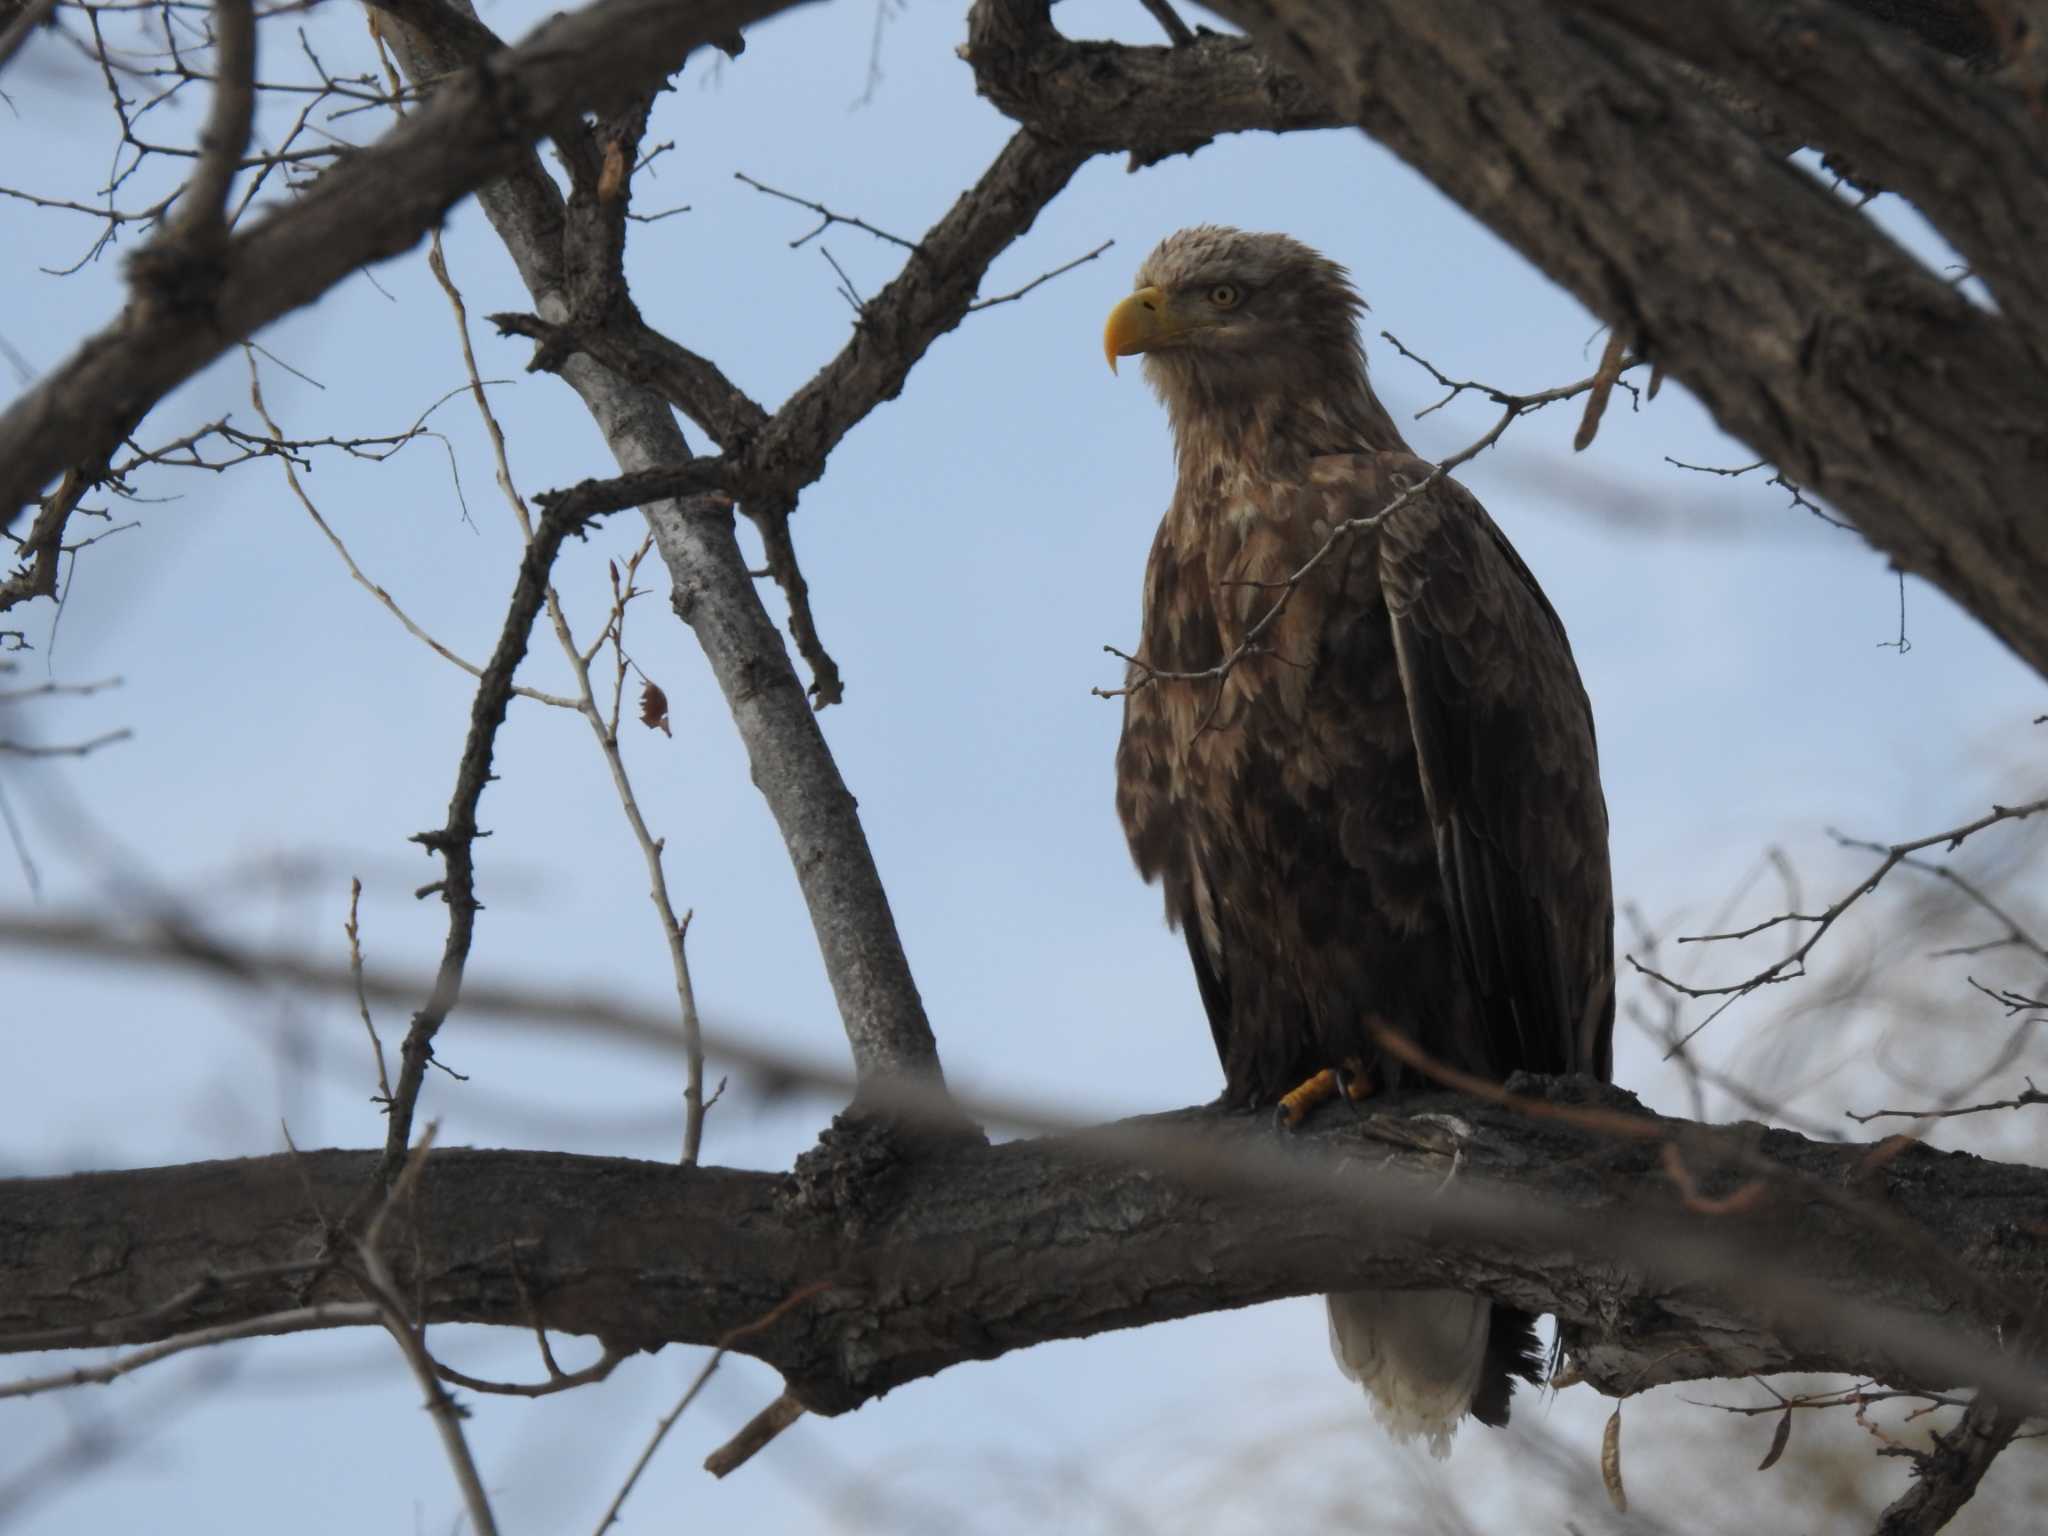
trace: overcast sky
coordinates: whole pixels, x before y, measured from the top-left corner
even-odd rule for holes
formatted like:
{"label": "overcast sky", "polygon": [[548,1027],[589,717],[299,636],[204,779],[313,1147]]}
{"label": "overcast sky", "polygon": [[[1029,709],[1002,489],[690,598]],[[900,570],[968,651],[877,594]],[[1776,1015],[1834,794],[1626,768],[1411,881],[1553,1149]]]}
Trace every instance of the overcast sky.
{"label": "overcast sky", "polygon": [[[1368,138],[1339,133],[1233,139],[1135,175],[1096,160],[989,277],[999,293],[1113,238],[1105,257],[962,325],[836,453],[793,525],[822,635],[848,682],[823,724],[858,802],[954,1083],[1096,1117],[1207,1100],[1219,1076],[1181,946],[1131,869],[1110,800],[1119,665],[1101,649],[1135,637],[1140,568],[1173,479],[1166,423],[1137,371],[1103,368],[1100,322],[1153,242],[1193,221],[1289,231],[1349,265],[1369,302],[1375,382],[1403,422],[1442,393],[1375,335],[1383,327],[1449,374],[1533,391],[1590,373],[1603,339],[1589,314]],[[1762,482],[1682,473],[1663,460],[1735,467],[1752,459],[1670,382],[1638,411],[1618,398],[1591,452],[1571,454],[1576,406],[1527,420],[1463,472],[1537,573],[1569,628],[1598,719],[1618,894],[1673,932],[1706,918],[1776,843],[1826,892],[1852,871],[1823,829],[1887,839],[1946,827],[2022,790],[2039,682],[1932,589],[1896,580],[1880,556]],[[144,893],[171,893],[225,932],[340,959],[349,876],[362,877],[364,945],[375,965],[424,967],[439,953],[445,909],[411,894],[440,871],[407,837],[443,821],[474,685],[370,601],[269,464],[139,480],[152,502],[111,506],[125,530],[76,559],[64,607],[21,610],[35,648],[0,686],[121,677],[119,690],[13,709],[0,733],[62,743],[130,727],[134,739],[73,762],[0,768],[47,910],[118,911]],[[1321,1303],[1308,1299],[962,1366],[837,1421],[806,1421],[723,1485],[697,1464],[779,1389],[772,1371],[735,1358],[678,1428],[626,1512],[639,1528],[1028,1530],[1238,1528],[1284,1497],[1322,1518],[1391,1504],[1428,1530],[1448,1494],[1504,1520],[1542,1509],[1476,1495],[1519,1442],[1468,1428],[1448,1468],[1386,1456],[1361,1399],[1327,1359]],[[869,294],[894,275],[901,250],[844,227],[792,251],[813,220],[735,181],[736,171],[915,237],[980,173],[1012,128],[972,92],[957,4],[888,12],[868,89],[876,9],[850,0],[762,26],[739,61],[691,65],[649,136],[675,145],[635,187],[636,206],[691,211],[634,229],[628,265],[643,313],[773,408],[843,343],[852,318],[821,247]],[[91,1395],[0,1404],[0,1491],[88,1431],[108,1433],[106,1462],[21,1504],[17,1528],[39,1531],[448,1531],[460,1503],[390,1341],[362,1334],[269,1342],[172,1364]],[[148,1165],[267,1152],[379,1140],[368,1055],[352,1007],[0,954],[12,1093],[0,1127],[0,1174]],[[633,730],[625,748],[690,932],[697,996],[713,1023],[833,1064],[845,1047],[786,859],[712,681],[652,562],[627,647],[670,697],[674,738]],[[517,702],[484,805],[473,977],[587,987],[663,1009],[674,994],[640,859],[582,722]],[[389,464],[323,453],[305,485],[365,570],[444,644],[480,661],[494,643],[520,550],[474,409],[457,397]],[[423,1105],[442,1142],[673,1158],[679,1137],[674,1064],[600,1039],[515,1037],[458,1011]],[[262,335],[265,400],[292,436],[397,433],[463,382],[454,323],[418,249],[354,279]],[[470,1432],[508,1533],[587,1529],[703,1355],[670,1348],[594,1390],[533,1402],[476,1401]],[[61,280],[98,231],[91,219],[0,202],[5,343],[44,370],[119,310],[118,252]],[[39,40],[7,70],[7,183],[91,202],[115,142],[96,76],[72,48]],[[569,392],[480,325],[474,340],[526,494],[611,471],[602,442]],[[770,1101],[742,1076],[708,1119],[707,1161],[784,1168],[835,1107],[807,1095]],[[528,303],[482,216],[465,203],[445,231],[472,317]],[[257,430],[239,351],[178,392],[139,433],[153,445],[226,415]],[[630,513],[567,553],[557,581],[581,637],[602,622],[606,565],[640,540]],[[1517,1412],[1595,1493],[1600,1402],[1584,1389]],[[447,1328],[435,1345],[480,1374],[536,1375],[525,1337]],[[375,67],[359,10],[329,5],[302,23],[335,74]],[[1494,411],[1468,398],[1407,427],[1417,451],[1439,458],[1484,432]],[[1655,1048],[1624,1028],[1616,1076],[1660,1108],[1685,1107]],[[1136,4],[1064,5],[1073,32],[1154,40]],[[561,692],[568,675],[543,626],[521,680]],[[1703,1037],[1715,1060],[1738,1061],[1745,1026],[1733,1015]],[[1954,1053],[1987,1050],[1999,1020],[1961,1014]],[[33,902],[27,867],[3,856],[0,906]],[[547,8],[497,4],[484,19],[516,38]],[[1773,954],[1705,955],[1710,975],[1743,975]],[[1651,1481],[1638,1507],[1705,1529]],[[271,25],[265,74],[303,69]],[[1670,1438],[1690,1435],[1700,1411],[1666,1404]],[[1815,1114],[1838,1116],[1841,1081],[1816,1088]],[[382,127],[367,114],[331,126],[361,140]],[[155,131],[190,135],[198,98]]]}

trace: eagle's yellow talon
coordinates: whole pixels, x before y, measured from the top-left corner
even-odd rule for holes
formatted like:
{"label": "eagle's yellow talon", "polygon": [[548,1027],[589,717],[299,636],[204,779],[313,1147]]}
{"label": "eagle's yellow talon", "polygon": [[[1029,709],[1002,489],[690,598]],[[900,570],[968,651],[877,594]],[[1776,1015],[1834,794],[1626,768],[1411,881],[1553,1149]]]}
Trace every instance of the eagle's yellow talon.
{"label": "eagle's yellow talon", "polygon": [[1279,1118],[1288,1129],[1297,1128],[1314,1108],[1338,1095],[1340,1091],[1338,1075],[1333,1069],[1324,1069],[1283,1096],[1278,1103]]}

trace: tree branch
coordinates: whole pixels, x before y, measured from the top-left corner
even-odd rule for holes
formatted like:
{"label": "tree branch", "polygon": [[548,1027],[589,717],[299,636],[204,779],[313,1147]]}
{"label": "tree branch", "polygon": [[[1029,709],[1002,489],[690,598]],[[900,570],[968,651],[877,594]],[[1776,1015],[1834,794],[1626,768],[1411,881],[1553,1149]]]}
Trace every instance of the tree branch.
{"label": "tree branch", "polygon": [[2004,1408],[1992,1394],[1980,1393],[1953,1430],[1936,1434],[1936,1450],[1919,1459],[1912,1487],[1882,1511],[1874,1536],[1928,1536],[1942,1529],[1974,1494],[1992,1462],[2009,1445],[2025,1416]]}
{"label": "tree branch", "polygon": [[[646,514],[675,586],[676,608],[694,628],[748,751],[754,777],[782,834],[807,905],[863,1088],[899,1079],[942,1082],[937,1049],[856,810],[738,548],[728,498],[702,495],[646,503]],[[483,189],[479,200],[527,283],[540,319],[554,326],[578,320],[571,299],[591,273],[578,269],[560,196],[542,175],[536,182],[530,152],[513,178]],[[891,395],[931,337],[959,318],[944,307],[960,281],[967,283],[962,311],[986,262],[1028,224],[1040,204],[967,221],[993,243],[970,273],[915,281],[907,274],[877,301],[878,309],[897,291],[906,297],[884,313],[867,365],[829,366],[820,380],[850,377],[859,388],[887,379]],[[558,371],[583,400],[628,476],[696,465],[665,401],[580,353],[563,359]],[[829,414],[830,440],[808,431],[802,441],[817,448],[814,479],[832,442],[887,394],[873,393],[861,402],[816,380],[807,389],[839,408]],[[415,81],[433,79],[439,55],[401,34],[397,50]],[[540,498],[553,518],[572,502]],[[1063,184],[1071,166],[1042,190],[1047,199]]]}
{"label": "tree branch", "polygon": [[[1672,56],[1581,15],[1591,0],[1459,0],[1425,6],[1346,0],[1218,0],[1217,9],[1249,30],[1266,55],[1256,66],[1219,40],[1156,50],[1050,40],[1042,0],[981,0],[970,24],[970,56],[983,94],[1046,137],[1150,156],[1166,132],[1191,147],[1215,132],[1327,122],[1332,113],[1371,132],[1703,399],[1721,425],[1845,514],[1899,566],[1934,583],[1978,617],[2038,670],[2048,670],[2048,523],[2040,519],[2048,426],[2032,403],[2048,395],[2047,345],[2013,319],[1984,311],[1898,248],[1864,216],[1680,80]],[[1998,176],[1984,195],[2033,229],[2042,193],[2037,141],[2011,137],[2012,104],[1986,105],[2000,85],[1973,82],[1956,110],[1996,138]],[[1323,104],[1299,120],[1246,109],[1283,80],[1285,98]],[[1882,114],[1881,103],[1835,100],[1836,111]]]}
{"label": "tree branch", "polygon": [[[1738,1139],[1772,1170],[1766,1196],[1729,1215],[1700,1216],[1658,1168],[1661,1144],[1690,1145],[1694,1178],[1717,1193],[1748,1177],[1752,1162],[1705,1171],[1717,1134],[1687,1122],[1647,1116],[1643,1136],[1616,1140],[1567,1117],[1532,1119],[1504,1106],[1438,1095],[1389,1102],[1362,1118],[1328,1114],[1281,1146],[1260,1119],[1200,1109],[994,1148],[959,1144],[892,1171],[884,1198],[861,1214],[822,1219],[789,1203],[784,1176],[525,1152],[435,1151],[386,1251],[420,1322],[467,1321],[599,1335],[611,1344],[716,1343],[805,1284],[831,1282],[815,1299],[741,1346],[781,1371],[804,1406],[832,1414],[952,1365],[1031,1345],[1292,1295],[1414,1284],[1476,1290],[1564,1319],[1584,1377],[1616,1395],[1672,1380],[1796,1370],[1843,1371],[1925,1391],[1977,1380],[2036,1412],[2048,1402],[2039,1366],[2005,1346],[2011,1320],[2048,1297],[2048,1244],[2028,1234],[2048,1194],[2048,1172],[1911,1146],[1873,1169],[1868,1149],[1743,1128]],[[326,1153],[0,1183],[0,1329],[0,1349],[82,1342],[139,1342],[355,1294],[346,1276],[265,1273],[254,1266],[293,1259],[369,1174],[375,1153]],[[1969,1267],[1972,1283],[1907,1254],[1847,1205],[1805,1199],[1812,1184],[1857,1189]],[[1599,1089],[1602,1113],[1639,1113],[1625,1094]],[[237,1284],[203,1282],[232,1265],[250,1277]]]}
{"label": "tree branch", "polygon": [[522,43],[441,81],[431,100],[377,142],[340,162],[296,199],[228,238],[204,295],[163,293],[141,282],[122,315],[16,400],[0,419],[0,514],[8,521],[66,466],[101,464],[156,402],[232,345],[315,298],[360,267],[411,248],[461,197],[530,158],[532,143],[580,110],[608,108],[659,82],[705,41],[790,6],[796,0],[707,0],[683,8],[668,0],[599,0],[580,12],[553,18]]}

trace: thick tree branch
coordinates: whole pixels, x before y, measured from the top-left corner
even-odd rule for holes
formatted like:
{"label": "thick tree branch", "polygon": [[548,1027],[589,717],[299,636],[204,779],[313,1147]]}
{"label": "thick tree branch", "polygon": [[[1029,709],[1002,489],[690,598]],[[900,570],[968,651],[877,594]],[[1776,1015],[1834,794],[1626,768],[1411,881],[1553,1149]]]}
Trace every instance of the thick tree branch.
{"label": "thick tree branch", "polygon": [[[674,581],[676,608],[697,634],[749,754],[753,776],[779,826],[806,902],[863,1087],[903,1079],[940,1082],[938,1052],[855,807],[740,553],[727,497],[699,495],[645,504],[658,549]],[[556,327],[580,319],[573,298],[589,289],[593,254],[527,152],[510,179],[482,188],[479,201],[525,279],[540,319]],[[590,356],[580,353],[562,359],[558,371],[588,407],[622,471],[632,476],[692,463],[688,447],[664,399],[624,379]],[[396,36],[401,63],[416,82],[432,80],[446,57],[405,27]],[[837,422],[841,433],[883,397],[876,394]],[[926,317],[913,308],[906,326]]]}
{"label": "thick tree branch", "polygon": [[[1843,511],[1899,565],[1943,588],[2039,670],[2048,670],[2048,523],[2041,519],[2048,426],[2035,405],[2048,390],[2039,359],[2011,322],[1976,308],[1814,179],[1766,151],[1711,104],[1673,91],[1666,58],[1627,38],[1563,18],[1571,0],[1452,0],[1424,7],[1342,0],[1219,0],[1219,7],[1398,153],[1700,396],[1723,426]],[[2020,205],[2039,197],[2038,188],[2004,189]]]}
{"label": "thick tree branch", "polygon": [[[1644,1135],[1625,1138],[1472,1100],[1433,1095],[1386,1105],[1361,1119],[1330,1113],[1283,1147],[1261,1119],[1197,1110],[998,1148],[962,1145],[893,1169],[861,1213],[817,1217],[789,1202],[786,1177],[528,1152],[434,1152],[385,1249],[422,1322],[468,1321],[599,1335],[613,1344],[716,1343],[810,1282],[830,1282],[817,1298],[738,1346],[777,1367],[805,1407],[836,1413],[951,1365],[1035,1344],[1283,1297],[1359,1286],[1474,1288],[1566,1320],[1583,1375],[1611,1394],[1678,1379],[1791,1370],[1843,1371],[1922,1390],[1981,1380],[2024,1410],[2048,1407],[2048,1380],[2009,1347],[2014,1318],[2048,1300],[2048,1244],[2036,1233],[2048,1172],[1913,1147],[1873,1165],[1869,1149],[1649,1117]],[[346,1276],[306,1272],[302,1255],[370,1173],[375,1153],[325,1153],[0,1183],[0,1349],[145,1341],[325,1301],[355,1299]],[[1660,1144],[1692,1147],[1695,1179],[1719,1187],[1768,1167],[1766,1197],[1713,1217],[1659,1172]],[[1924,1231],[1952,1264],[1905,1256],[1849,1202],[1810,1197],[1842,1188]],[[1754,1150],[1711,1173],[1698,1172],[1731,1138]],[[1602,1090],[1604,1112],[1636,1113],[1626,1096]]]}
{"label": "thick tree branch", "polygon": [[1191,154],[1224,133],[1251,131],[1283,132],[1344,126],[1349,121],[1320,90],[1247,39],[1208,34],[1174,47],[1143,47],[1069,40],[1051,28],[1047,0],[980,0],[969,11],[969,42],[961,52],[975,70],[977,89],[1006,115],[1054,141],[1099,153],[1129,152],[1133,170],[1177,154]]}
{"label": "thick tree branch", "polygon": [[[1714,101],[1684,87],[1671,56],[1582,14],[1594,0],[1452,0],[1426,6],[1347,0],[1217,0],[1262,46],[1271,66],[1389,146],[1702,398],[1722,425],[1842,511],[1902,568],[1933,581],[2040,670],[2048,670],[2048,524],[2042,518],[2048,426],[2035,404],[2048,393],[2039,338],[2014,318],[1985,312],[1918,264],[1843,200],[1754,138]],[[1037,0],[981,0],[969,53],[983,94],[1046,137],[1145,152],[1172,121],[1187,142],[1246,125],[1230,64],[1210,67],[1219,105],[1145,71],[1198,69],[1214,45],[1160,51],[1096,45],[1087,60],[1119,89],[1063,88],[1062,51]],[[1969,174],[1981,229],[2039,227],[2039,138],[2020,141],[2000,85],[1969,79],[1952,124],[1916,95],[1922,138],[1987,143],[1989,164]],[[1693,63],[1746,82],[1763,66],[1692,47]],[[1831,109],[1883,133],[1885,107],[1836,95]],[[1843,18],[1859,44],[1894,55],[1902,45],[1871,42],[1872,27]],[[1665,7],[1655,25],[1694,26],[1691,9]],[[1944,65],[1922,60],[1916,79],[1948,83]],[[1935,177],[1949,150],[1927,147],[1925,173]],[[2040,243],[2026,239],[2006,253],[2016,263]]]}
{"label": "thick tree branch", "polygon": [[1944,234],[1993,293],[2002,314],[2022,330],[2038,358],[2048,358],[2048,265],[2039,256],[2048,246],[2048,141],[2040,131],[2039,103],[2022,91],[1949,61],[1896,29],[1857,17],[1846,6],[1806,0],[1716,0],[1679,6],[1641,6],[1625,0],[1573,0],[1578,7],[1701,68],[1716,72],[1777,113],[1809,143],[1829,151],[1863,180],[1904,195]]}

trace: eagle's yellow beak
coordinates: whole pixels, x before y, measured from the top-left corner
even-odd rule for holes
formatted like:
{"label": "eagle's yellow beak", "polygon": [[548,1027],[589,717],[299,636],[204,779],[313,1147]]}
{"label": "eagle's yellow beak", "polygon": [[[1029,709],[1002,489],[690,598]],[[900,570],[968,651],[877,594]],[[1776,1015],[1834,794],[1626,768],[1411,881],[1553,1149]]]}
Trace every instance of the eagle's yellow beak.
{"label": "eagle's yellow beak", "polygon": [[1177,331],[1167,318],[1166,294],[1157,286],[1147,286],[1133,292],[1118,303],[1109,314],[1104,333],[1105,356],[1113,373],[1117,371],[1117,357],[1146,352]]}

